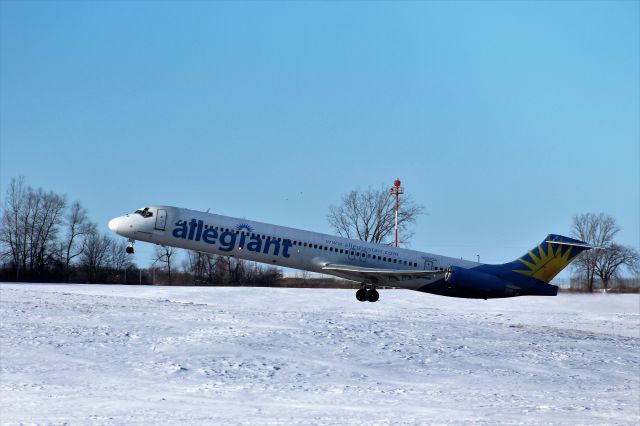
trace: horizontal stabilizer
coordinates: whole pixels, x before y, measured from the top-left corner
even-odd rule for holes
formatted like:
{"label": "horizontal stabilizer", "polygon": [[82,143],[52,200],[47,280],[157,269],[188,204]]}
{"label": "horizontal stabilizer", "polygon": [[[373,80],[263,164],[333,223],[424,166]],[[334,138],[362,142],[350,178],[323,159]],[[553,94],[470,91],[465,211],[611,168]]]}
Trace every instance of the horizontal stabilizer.
{"label": "horizontal stabilizer", "polygon": [[559,245],[579,247],[582,247],[587,249],[594,248],[593,246],[583,241],[566,237],[560,235],[550,234],[544,242]]}

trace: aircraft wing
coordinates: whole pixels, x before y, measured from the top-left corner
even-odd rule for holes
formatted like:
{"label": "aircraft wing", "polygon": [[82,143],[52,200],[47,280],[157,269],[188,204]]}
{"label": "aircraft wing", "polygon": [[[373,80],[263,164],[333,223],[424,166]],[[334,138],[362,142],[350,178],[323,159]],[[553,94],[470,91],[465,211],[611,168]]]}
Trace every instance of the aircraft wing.
{"label": "aircraft wing", "polygon": [[349,265],[331,264],[327,264],[322,269],[328,271],[350,276],[355,279],[359,278],[365,281],[372,282],[376,284],[392,283],[393,282],[411,280],[421,278],[428,278],[433,279],[444,276],[445,271],[433,270],[406,270],[386,269],[372,268]]}

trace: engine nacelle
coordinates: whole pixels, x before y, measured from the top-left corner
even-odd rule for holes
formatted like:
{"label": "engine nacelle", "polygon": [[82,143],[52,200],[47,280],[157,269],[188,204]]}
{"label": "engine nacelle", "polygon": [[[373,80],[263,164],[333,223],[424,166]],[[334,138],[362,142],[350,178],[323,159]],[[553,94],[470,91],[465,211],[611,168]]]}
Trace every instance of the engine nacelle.
{"label": "engine nacelle", "polygon": [[455,266],[450,266],[445,273],[445,281],[448,285],[467,290],[499,295],[505,295],[513,292],[514,287],[511,283],[496,276],[476,271]]}

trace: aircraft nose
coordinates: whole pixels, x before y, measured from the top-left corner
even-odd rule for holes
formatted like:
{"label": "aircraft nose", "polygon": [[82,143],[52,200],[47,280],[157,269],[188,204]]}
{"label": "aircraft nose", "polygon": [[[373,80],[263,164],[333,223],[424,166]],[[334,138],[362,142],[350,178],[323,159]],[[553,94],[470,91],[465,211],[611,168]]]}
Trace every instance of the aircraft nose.
{"label": "aircraft nose", "polygon": [[108,226],[110,230],[117,233],[118,231],[118,227],[120,223],[120,218],[118,217],[113,219],[112,219],[108,222]]}

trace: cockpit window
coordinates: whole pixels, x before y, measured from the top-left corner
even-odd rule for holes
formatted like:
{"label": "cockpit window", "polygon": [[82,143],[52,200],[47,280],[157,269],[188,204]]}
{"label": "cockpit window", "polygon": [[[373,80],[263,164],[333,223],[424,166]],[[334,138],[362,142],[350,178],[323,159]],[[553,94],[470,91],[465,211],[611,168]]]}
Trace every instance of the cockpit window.
{"label": "cockpit window", "polygon": [[150,208],[146,207],[143,209],[139,209],[134,212],[136,214],[140,214],[142,217],[147,218],[152,217],[153,215],[153,213],[149,211],[149,209]]}

